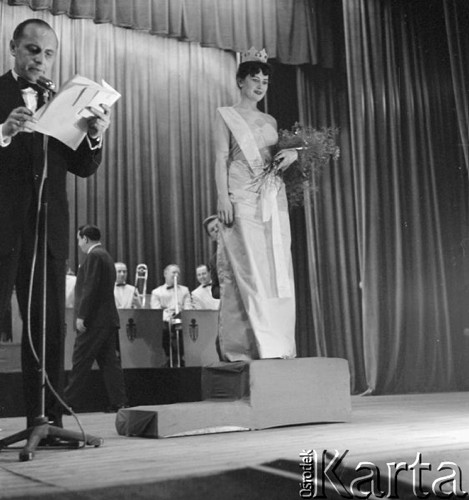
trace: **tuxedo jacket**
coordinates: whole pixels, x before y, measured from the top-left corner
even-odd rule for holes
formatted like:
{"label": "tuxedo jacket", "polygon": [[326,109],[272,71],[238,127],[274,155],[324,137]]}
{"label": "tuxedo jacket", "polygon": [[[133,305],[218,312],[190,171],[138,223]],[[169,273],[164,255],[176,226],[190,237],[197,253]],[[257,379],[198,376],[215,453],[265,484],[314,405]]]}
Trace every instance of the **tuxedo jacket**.
{"label": "tuxedo jacket", "polygon": [[114,262],[109,253],[100,245],[95,247],[87,254],[83,264],[79,267],[75,289],[75,307],[76,317],[83,319],[88,330],[95,328],[119,327],[119,318],[114,295],[114,289],[116,278],[116,274]]}
{"label": "tuxedo jacket", "polygon": [[[38,195],[44,163],[43,142],[43,134],[19,132],[7,147],[0,147],[0,226],[2,233],[0,240],[0,257],[14,250],[18,243],[18,238],[33,238],[35,217]],[[68,239],[69,217],[66,187],[66,175],[68,171],[81,177],[92,175],[97,169],[101,160],[101,149],[91,150],[86,138],[75,152],[56,139],[50,137],[48,143],[48,249],[55,258],[64,259],[68,258]],[[12,110],[25,104],[18,84],[10,71],[0,77],[0,124],[4,123]]]}

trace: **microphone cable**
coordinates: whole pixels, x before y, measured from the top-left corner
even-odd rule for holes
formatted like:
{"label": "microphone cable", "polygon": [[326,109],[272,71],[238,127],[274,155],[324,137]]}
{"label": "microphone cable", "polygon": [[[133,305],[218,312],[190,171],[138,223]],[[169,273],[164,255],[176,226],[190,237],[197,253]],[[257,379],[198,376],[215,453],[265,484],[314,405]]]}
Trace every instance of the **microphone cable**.
{"label": "microphone cable", "polygon": [[[27,313],[27,324],[28,340],[31,351],[39,367],[44,369],[43,375],[47,386],[57,400],[75,420],[82,434],[84,444],[78,447],[84,448],[86,445],[86,434],[82,424],[75,412],[66,403],[53,386],[49,379],[45,364],[45,352],[46,334],[45,327],[42,328],[42,358],[44,362],[42,367],[41,359],[36,350],[32,337],[31,312],[32,307],[34,276],[37,264],[41,213],[41,206],[47,177],[48,165],[48,135],[43,135],[43,151],[44,155],[43,168],[38,194],[38,198],[37,202],[33,252],[28,292]],[[47,222],[47,210],[44,214],[44,236],[43,247],[45,266],[44,264],[43,289],[43,304],[46,304],[47,296]],[[47,316],[46,307],[44,307],[42,321],[45,326]],[[45,388],[41,383],[41,398],[45,398],[44,392]],[[41,411],[46,409],[41,407]]]}

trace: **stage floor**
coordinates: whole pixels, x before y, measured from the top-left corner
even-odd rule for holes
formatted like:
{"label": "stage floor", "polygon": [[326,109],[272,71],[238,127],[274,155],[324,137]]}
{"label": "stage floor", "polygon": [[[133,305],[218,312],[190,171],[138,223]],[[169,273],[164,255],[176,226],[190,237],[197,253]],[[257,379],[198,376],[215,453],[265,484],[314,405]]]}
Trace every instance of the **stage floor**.
{"label": "stage floor", "polygon": [[[99,498],[197,498],[215,499],[236,498],[298,498],[304,469],[300,467],[300,453],[304,450],[316,450],[320,456],[324,450],[348,452],[343,465],[354,468],[359,461],[373,462],[380,467],[385,463],[405,461],[411,465],[420,452],[424,462],[431,462],[434,475],[441,461],[453,461],[461,469],[463,490],[469,491],[469,393],[455,393],[352,397],[352,422],[346,423],[303,425],[256,431],[233,432],[162,439],[131,438],[119,436],[115,429],[115,414],[91,413],[79,415],[86,432],[104,438],[105,442],[101,448],[63,449],[38,448],[35,458],[29,462],[18,462],[18,454],[24,442],[0,451],[0,498],[94,499]],[[23,429],[25,418],[5,418],[0,421],[0,439]],[[288,460],[290,465],[259,481],[255,473],[266,472],[265,464],[280,459]],[[200,494],[194,489],[195,479],[210,479]],[[65,417],[64,427],[71,430],[79,430],[72,417]],[[267,491],[281,477],[288,483],[273,488],[278,494]],[[240,492],[249,476],[249,495]],[[249,468],[250,475],[236,473]],[[227,481],[226,471],[235,471]],[[140,484],[138,492],[130,488]]]}

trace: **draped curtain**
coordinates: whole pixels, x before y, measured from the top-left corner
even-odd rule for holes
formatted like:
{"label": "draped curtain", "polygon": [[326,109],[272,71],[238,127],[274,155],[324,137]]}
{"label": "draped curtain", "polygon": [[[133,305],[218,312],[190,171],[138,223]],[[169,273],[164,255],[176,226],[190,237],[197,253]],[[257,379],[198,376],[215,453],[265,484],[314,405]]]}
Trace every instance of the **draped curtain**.
{"label": "draped curtain", "polygon": [[[466,221],[465,207],[465,180],[461,174],[461,157],[448,51],[445,35],[442,1],[347,0],[343,5],[348,88],[350,150],[341,158],[341,163],[351,163],[353,173],[353,191],[345,194],[353,198],[361,291],[362,351],[353,352],[359,366],[363,363],[366,389],[373,393],[447,390],[458,386],[457,370],[461,368],[459,354],[464,346],[461,319],[458,311],[463,285],[461,278],[462,263],[460,249]],[[342,286],[331,289],[336,296],[343,292]],[[355,266],[348,266],[349,272],[355,275]],[[333,352],[340,349],[338,340]]]}
{"label": "draped curtain", "polygon": [[444,0],[444,10],[450,58],[453,88],[455,96],[459,130],[467,170],[469,171],[469,58],[469,39],[467,32],[469,25],[469,5],[467,1],[463,0]]}
{"label": "draped curtain", "polygon": [[148,31],[155,35],[166,36],[192,42],[197,42],[206,47],[213,47],[240,52],[253,46],[266,49],[270,57],[287,64],[317,63],[319,59],[324,62],[328,60],[328,37],[322,39],[320,55],[318,48],[317,36],[321,33],[321,19],[317,17],[317,10],[312,6],[324,4],[326,0],[136,0],[9,0],[9,5],[27,5],[36,10],[49,10],[53,15],[64,14],[76,19],[91,18],[97,23],[112,23],[117,26]]}
{"label": "draped curtain", "polygon": [[298,267],[303,261],[309,273],[296,272],[298,286],[309,290],[309,295],[300,294],[298,299],[303,309],[309,312],[308,317],[298,316],[299,321],[307,322],[314,327],[308,329],[309,335],[302,335],[299,339],[300,351],[315,355],[346,358],[349,362],[352,392],[357,393],[366,390],[365,384],[363,350],[362,298],[358,260],[358,242],[356,230],[356,213],[354,202],[353,166],[350,153],[350,134],[346,76],[345,71],[306,67],[298,69],[298,93],[300,104],[300,122],[317,128],[335,126],[340,130],[338,141],[341,152],[339,160],[331,163],[317,178],[317,189],[307,197],[303,214],[297,217],[293,227],[296,235],[300,228],[305,228],[305,244],[297,249],[295,262]]}

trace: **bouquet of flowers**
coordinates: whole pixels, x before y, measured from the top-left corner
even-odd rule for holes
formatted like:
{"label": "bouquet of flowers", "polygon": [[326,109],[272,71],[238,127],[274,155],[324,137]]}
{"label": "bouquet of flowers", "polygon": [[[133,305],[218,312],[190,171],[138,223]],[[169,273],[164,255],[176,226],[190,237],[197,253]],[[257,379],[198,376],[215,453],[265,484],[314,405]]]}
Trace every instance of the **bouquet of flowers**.
{"label": "bouquet of flowers", "polygon": [[288,201],[291,206],[301,206],[304,202],[304,193],[308,190],[313,191],[317,190],[316,177],[328,163],[330,159],[337,159],[340,154],[340,150],[336,143],[336,138],[338,134],[338,129],[324,127],[316,129],[295,123],[291,130],[279,130],[279,137],[278,146],[279,150],[294,148],[298,150],[298,160],[284,172],[279,172],[275,161],[266,167],[256,180],[256,185],[261,186],[265,183],[272,182],[274,176],[281,175],[285,183]]}

